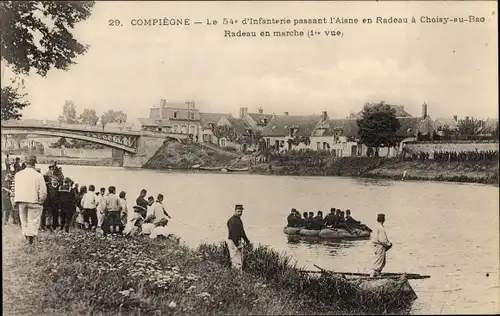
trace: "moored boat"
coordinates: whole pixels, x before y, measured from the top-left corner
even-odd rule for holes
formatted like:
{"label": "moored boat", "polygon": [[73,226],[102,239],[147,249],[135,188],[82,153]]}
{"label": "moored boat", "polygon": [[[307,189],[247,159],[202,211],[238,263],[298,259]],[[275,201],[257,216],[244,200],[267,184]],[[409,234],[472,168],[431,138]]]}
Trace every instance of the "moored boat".
{"label": "moored boat", "polygon": [[211,171],[220,171],[221,169],[221,167],[206,167],[200,166],[199,168],[200,170]]}
{"label": "moored boat", "polygon": [[228,167],[227,169],[226,167],[227,171],[232,172],[244,172],[249,171],[249,168],[232,168]]}
{"label": "moored boat", "polygon": [[313,230],[297,227],[292,227],[284,226],[283,232],[288,235],[300,236],[311,237],[318,237],[324,239],[352,239],[369,238],[371,234],[369,231],[364,230],[356,228],[354,229],[352,234],[348,231],[344,229],[340,228],[327,228],[320,230]]}

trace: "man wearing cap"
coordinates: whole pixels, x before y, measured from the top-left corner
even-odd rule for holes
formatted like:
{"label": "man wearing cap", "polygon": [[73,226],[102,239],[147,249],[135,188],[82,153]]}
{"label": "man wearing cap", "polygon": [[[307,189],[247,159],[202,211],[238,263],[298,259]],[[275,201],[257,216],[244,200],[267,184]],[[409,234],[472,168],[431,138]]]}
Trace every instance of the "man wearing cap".
{"label": "man wearing cap", "polygon": [[373,263],[372,271],[371,275],[372,277],[380,275],[382,270],[386,264],[386,252],[392,247],[392,243],[388,239],[384,225],[385,219],[385,214],[377,214],[377,220],[378,224],[372,236],[372,241],[374,248],[375,259]]}
{"label": "man wearing cap", "polygon": [[237,204],[235,207],[235,212],[233,216],[227,221],[227,225],[229,234],[227,242],[231,261],[232,267],[242,272],[243,258],[243,243],[241,242],[242,238],[246,243],[250,245],[250,242],[246,235],[241,218],[243,211],[243,205]]}
{"label": "man wearing cap", "polygon": [[33,243],[34,239],[37,235],[40,224],[41,215],[43,210],[43,204],[47,195],[47,188],[43,176],[35,170],[36,158],[35,156],[31,156],[26,159],[26,169],[19,171],[15,176],[15,203],[18,204],[21,223],[22,232],[29,244]]}

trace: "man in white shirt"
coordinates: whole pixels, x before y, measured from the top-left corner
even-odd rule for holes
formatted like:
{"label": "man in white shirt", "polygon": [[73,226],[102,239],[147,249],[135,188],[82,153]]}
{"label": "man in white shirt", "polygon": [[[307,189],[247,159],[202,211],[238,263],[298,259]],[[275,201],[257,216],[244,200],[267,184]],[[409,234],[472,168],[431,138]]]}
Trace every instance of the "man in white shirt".
{"label": "man in white shirt", "polygon": [[22,230],[22,232],[30,245],[33,243],[34,239],[37,235],[40,224],[41,215],[43,210],[43,204],[47,195],[47,188],[43,176],[35,170],[36,158],[35,156],[31,156],[26,159],[26,168],[15,174],[15,203],[18,204]]}
{"label": "man in white shirt", "polygon": [[371,275],[372,277],[380,275],[382,270],[386,264],[386,252],[392,247],[392,243],[388,239],[385,228],[383,225],[385,221],[385,214],[378,214],[377,219],[378,224],[376,228],[372,235],[372,242],[374,246],[374,251],[375,259],[373,263],[372,271]]}
{"label": "man in white shirt", "polygon": [[95,194],[95,185],[90,185],[87,193],[84,194],[81,201],[81,205],[83,209],[83,217],[85,229],[90,229],[95,230],[98,223],[97,216],[97,197]]}

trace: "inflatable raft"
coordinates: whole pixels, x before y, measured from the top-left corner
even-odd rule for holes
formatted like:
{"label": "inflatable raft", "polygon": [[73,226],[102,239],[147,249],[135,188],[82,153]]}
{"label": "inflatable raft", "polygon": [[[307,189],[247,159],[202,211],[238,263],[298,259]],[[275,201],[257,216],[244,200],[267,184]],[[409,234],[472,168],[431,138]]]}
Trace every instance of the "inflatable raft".
{"label": "inflatable raft", "polygon": [[288,235],[302,236],[311,237],[318,237],[326,239],[338,239],[361,238],[370,238],[371,232],[359,229],[354,229],[352,234],[345,229],[337,228],[333,229],[327,228],[320,230],[311,230],[303,228],[295,227],[290,227],[286,226],[283,230],[284,233]]}

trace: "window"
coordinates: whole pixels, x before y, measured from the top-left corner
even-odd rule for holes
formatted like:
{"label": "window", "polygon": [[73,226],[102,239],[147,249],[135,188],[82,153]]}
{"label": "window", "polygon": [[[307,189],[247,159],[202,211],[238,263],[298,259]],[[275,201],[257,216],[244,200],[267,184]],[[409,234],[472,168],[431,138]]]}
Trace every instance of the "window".
{"label": "window", "polygon": [[161,133],[162,129],[161,126],[160,128],[159,126],[158,131],[160,131]]}
{"label": "window", "polygon": [[174,111],[173,114],[173,118],[177,118],[177,111]]}
{"label": "window", "polygon": [[321,149],[321,143],[319,142],[317,142],[317,148],[318,150]]}
{"label": "window", "polygon": [[226,147],[227,143],[226,144],[226,140],[227,139],[223,138],[221,139],[220,140],[220,146],[222,147]]}
{"label": "window", "polygon": [[178,133],[179,131],[179,125],[175,124],[174,126],[173,124],[173,131],[174,133]]}
{"label": "window", "polygon": [[190,119],[193,120],[194,120],[194,113],[190,113]]}
{"label": "window", "polygon": [[190,125],[189,128],[189,133],[194,135],[196,133],[196,129],[195,125]]}
{"label": "window", "polygon": [[181,133],[186,134],[187,134],[188,130],[186,129],[188,128],[187,125],[183,124],[181,127]]}
{"label": "window", "polygon": [[323,142],[323,148],[324,150],[328,149],[328,143],[327,142]]}

